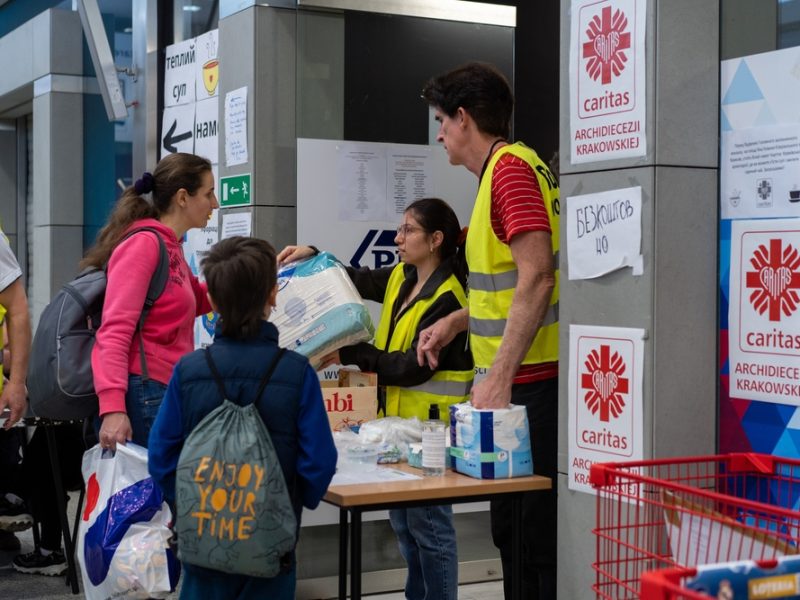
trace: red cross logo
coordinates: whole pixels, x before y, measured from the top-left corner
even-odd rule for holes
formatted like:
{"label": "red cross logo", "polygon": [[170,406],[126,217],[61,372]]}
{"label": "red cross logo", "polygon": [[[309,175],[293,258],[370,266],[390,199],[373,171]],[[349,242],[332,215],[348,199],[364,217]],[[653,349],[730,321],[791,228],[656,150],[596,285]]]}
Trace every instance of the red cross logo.
{"label": "red cross logo", "polygon": [[592,350],[588,355],[584,364],[587,371],[581,374],[581,387],[588,390],[584,397],[585,402],[590,411],[594,414],[600,413],[600,421],[608,422],[611,416],[618,418],[626,404],[622,395],[629,393],[629,379],[622,376],[627,368],[618,351],[611,355],[610,346],[604,344],[600,346],[600,351]]}
{"label": "red cross logo", "polygon": [[782,312],[788,318],[800,304],[800,296],[796,290],[800,288],[800,275],[796,272],[800,264],[800,254],[790,243],[782,248],[782,239],[770,239],[768,249],[761,243],[749,260],[755,271],[747,271],[745,275],[746,287],[753,290],[750,296],[750,301],[758,313],[762,315],[768,311],[770,321],[780,321]]}
{"label": "red cross logo", "polygon": [[611,6],[602,8],[601,16],[595,15],[589,23],[586,33],[589,41],[583,44],[583,58],[588,58],[586,69],[591,78],[597,80],[599,76],[603,85],[611,83],[612,75],[619,76],[623,70],[627,61],[627,55],[623,51],[630,48],[631,42],[631,32],[625,32],[629,20],[619,8],[615,11],[612,18]]}

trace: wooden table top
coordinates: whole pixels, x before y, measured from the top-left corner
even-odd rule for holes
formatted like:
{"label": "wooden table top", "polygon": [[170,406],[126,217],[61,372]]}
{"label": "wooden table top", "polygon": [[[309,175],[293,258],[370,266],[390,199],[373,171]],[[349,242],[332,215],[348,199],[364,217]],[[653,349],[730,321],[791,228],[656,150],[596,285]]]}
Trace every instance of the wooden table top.
{"label": "wooden table top", "polygon": [[491,494],[545,490],[551,488],[551,479],[537,475],[507,479],[476,479],[448,469],[443,476],[435,476],[423,477],[421,469],[411,467],[406,463],[382,465],[378,468],[390,468],[422,476],[420,479],[401,481],[330,486],[324,497],[325,502],[341,507],[350,507],[383,504],[391,502],[416,501],[448,498],[485,496]]}

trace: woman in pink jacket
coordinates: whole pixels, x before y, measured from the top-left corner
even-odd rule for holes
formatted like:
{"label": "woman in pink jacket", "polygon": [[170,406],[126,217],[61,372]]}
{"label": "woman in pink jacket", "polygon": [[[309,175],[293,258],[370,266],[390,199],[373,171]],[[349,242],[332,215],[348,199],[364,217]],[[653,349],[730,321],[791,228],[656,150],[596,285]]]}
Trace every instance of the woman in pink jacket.
{"label": "woman in pink jacket", "polygon": [[[97,240],[82,262],[82,267],[107,265],[108,282],[101,323],[92,354],[92,365],[95,388],[99,398],[99,414],[102,421],[99,434],[100,445],[113,449],[129,440],[146,447],[148,436],[175,364],[181,356],[193,350],[193,326],[196,316],[212,311],[204,287],[192,273],[184,257],[180,241],[188,230],[206,226],[213,210],[218,207],[210,161],[192,154],[176,153],[163,158],[151,175],[147,172],[123,193]],[[157,230],[167,249],[169,260],[169,273],[163,293],[158,297],[144,322],[141,333],[149,378],[143,376],[140,364],[140,340],[137,325],[150,281],[159,261],[159,244],[153,232],[142,231],[125,238],[129,231],[145,226]],[[151,202],[143,198],[151,193]]]}

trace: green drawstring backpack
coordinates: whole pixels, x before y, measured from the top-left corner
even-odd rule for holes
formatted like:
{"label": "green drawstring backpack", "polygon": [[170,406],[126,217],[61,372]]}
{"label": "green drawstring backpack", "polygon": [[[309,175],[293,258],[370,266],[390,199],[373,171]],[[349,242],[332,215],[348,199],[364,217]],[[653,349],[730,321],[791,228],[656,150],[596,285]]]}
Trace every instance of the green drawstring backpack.
{"label": "green drawstring backpack", "polygon": [[186,563],[229,573],[261,577],[275,577],[296,545],[297,522],[281,467],[271,438],[255,405],[260,398],[284,351],[280,350],[262,377],[256,396],[250,403],[230,401],[219,373],[211,357],[210,348],[205,348],[204,355],[224,402],[204,417],[187,438],[179,459],[176,475],[176,526],[179,558]]}

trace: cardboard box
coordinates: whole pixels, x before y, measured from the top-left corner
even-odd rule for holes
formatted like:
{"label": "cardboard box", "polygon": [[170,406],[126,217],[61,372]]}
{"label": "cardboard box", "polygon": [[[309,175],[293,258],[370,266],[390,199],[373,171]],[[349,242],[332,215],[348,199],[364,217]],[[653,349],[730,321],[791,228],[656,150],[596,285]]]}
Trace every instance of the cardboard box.
{"label": "cardboard box", "polygon": [[367,421],[376,419],[378,407],[377,398],[377,374],[341,369],[339,375],[339,381],[321,381],[321,387],[330,425],[333,431],[339,431],[350,428],[357,431],[361,424]]}

